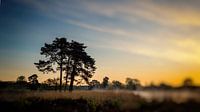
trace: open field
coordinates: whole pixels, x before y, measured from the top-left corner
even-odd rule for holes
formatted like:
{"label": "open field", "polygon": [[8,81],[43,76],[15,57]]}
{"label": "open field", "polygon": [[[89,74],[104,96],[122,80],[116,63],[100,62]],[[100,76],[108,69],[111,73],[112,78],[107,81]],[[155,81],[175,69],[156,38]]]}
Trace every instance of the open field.
{"label": "open field", "polygon": [[134,91],[136,92],[130,91],[75,91],[71,93],[67,92],[43,91],[39,91],[35,92],[31,91],[1,91],[0,100],[0,107],[1,111],[25,112],[29,111],[30,112],[84,112],[156,112],[170,112],[168,111],[175,112],[198,112],[200,111],[199,107],[200,103],[200,96],[199,92],[179,91],[170,91],[166,92],[162,91]]}

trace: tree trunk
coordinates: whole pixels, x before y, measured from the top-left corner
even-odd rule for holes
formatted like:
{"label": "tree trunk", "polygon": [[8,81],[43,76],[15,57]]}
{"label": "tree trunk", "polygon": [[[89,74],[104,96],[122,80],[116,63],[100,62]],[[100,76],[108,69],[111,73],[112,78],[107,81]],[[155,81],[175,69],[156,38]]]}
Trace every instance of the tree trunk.
{"label": "tree trunk", "polygon": [[59,89],[61,93],[62,87],[62,70],[63,72],[62,68],[63,70],[62,66],[62,62],[61,61],[60,68],[60,88]]}
{"label": "tree trunk", "polygon": [[69,91],[72,92],[73,90],[74,77],[74,75],[72,73],[71,80],[69,88]]}
{"label": "tree trunk", "polygon": [[66,71],[66,79],[65,92],[67,89],[67,85],[68,77],[70,73],[69,74],[70,68],[70,66],[69,68],[71,58],[69,56],[68,59],[66,67],[67,68]]}
{"label": "tree trunk", "polygon": [[73,90],[73,86],[75,75],[75,70],[73,65],[73,69],[71,75],[71,79],[69,88],[69,92],[72,92]]}
{"label": "tree trunk", "polygon": [[68,75],[69,73],[66,74],[66,79],[65,90],[66,92],[67,86],[67,80],[68,82],[67,78],[68,80]]}

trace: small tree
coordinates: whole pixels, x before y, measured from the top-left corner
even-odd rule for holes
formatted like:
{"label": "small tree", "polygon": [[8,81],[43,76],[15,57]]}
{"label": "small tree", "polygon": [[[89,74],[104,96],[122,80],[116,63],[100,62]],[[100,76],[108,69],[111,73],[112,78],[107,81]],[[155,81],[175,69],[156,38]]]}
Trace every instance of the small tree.
{"label": "small tree", "polygon": [[125,80],[126,84],[126,87],[127,89],[136,90],[139,85],[140,87],[140,81],[138,79],[126,78],[126,82]]}
{"label": "small tree", "polygon": [[193,86],[193,80],[190,78],[186,78],[183,82],[183,86],[185,87],[189,87]]}
{"label": "small tree", "polygon": [[59,78],[58,80],[58,78],[54,78],[52,79],[50,78],[45,81],[43,82],[49,86],[57,86]]}
{"label": "small tree", "polygon": [[123,85],[120,81],[113,80],[115,81],[112,81],[112,85],[114,89],[120,89],[124,86]]}
{"label": "small tree", "polygon": [[35,90],[37,90],[39,83],[37,78],[39,77],[35,74],[32,75],[28,77],[28,78],[30,85],[30,89]]}
{"label": "small tree", "polygon": [[102,86],[104,89],[108,88],[109,84],[109,78],[107,76],[103,78]]}
{"label": "small tree", "polygon": [[50,78],[45,81],[43,82],[49,86],[54,86],[55,88],[55,90],[57,90],[57,86],[58,84],[59,78],[54,78],[52,79]]}
{"label": "small tree", "polygon": [[27,86],[27,82],[25,76],[21,75],[22,76],[17,77],[16,83],[18,84],[20,88],[26,88]]}
{"label": "small tree", "polygon": [[22,75],[18,77],[17,78],[16,82],[18,83],[22,83],[26,82],[26,80],[25,76]]}
{"label": "small tree", "polygon": [[92,80],[89,84],[89,89],[95,89],[100,88],[100,82],[97,80]]}

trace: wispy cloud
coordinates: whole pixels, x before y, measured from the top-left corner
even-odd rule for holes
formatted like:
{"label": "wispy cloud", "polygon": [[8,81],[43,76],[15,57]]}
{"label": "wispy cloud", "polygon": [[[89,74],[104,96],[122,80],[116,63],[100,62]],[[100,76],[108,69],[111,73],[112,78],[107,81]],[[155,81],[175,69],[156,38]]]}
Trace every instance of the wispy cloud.
{"label": "wispy cloud", "polygon": [[[51,17],[53,17],[59,20],[85,29],[108,34],[109,38],[114,39],[107,44],[97,42],[97,46],[101,46],[109,48],[134,54],[137,54],[154,58],[161,58],[167,60],[185,63],[196,63],[200,64],[200,60],[199,59],[200,55],[199,51],[200,45],[197,43],[200,43],[199,32],[192,29],[200,29],[200,9],[197,7],[191,7],[185,3],[181,3],[181,6],[178,6],[179,2],[157,2],[153,0],[139,1],[128,1],[120,2],[122,1],[113,2],[87,1],[72,2],[66,1],[52,1],[47,4],[43,1],[28,1],[27,4],[32,5],[38,9],[43,11],[43,13]],[[89,21],[91,20],[97,20],[95,21]],[[123,25],[119,24],[123,22]],[[122,38],[115,38],[120,37]]]}
{"label": "wispy cloud", "polygon": [[177,62],[182,63],[191,63],[200,64],[200,60],[199,58],[200,54],[199,50],[198,50],[200,46],[198,44],[197,48],[191,47],[193,51],[189,51],[184,49],[175,48],[175,44],[173,47],[164,47],[158,46],[140,45],[136,46],[131,44],[127,45],[129,43],[127,43],[123,45],[120,43],[118,44],[120,44],[124,47],[120,47],[116,45],[112,47],[114,48],[123,51],[127,52],[128,53],[139,54],[145,56],[151,57],[152,58],[165,60]]}
{"label": "wispy cloud", "polygon": [[125,37],[130,37],[132,35],[137,35],[133,32],[129,32],[119,28],[115,28],[111,27],[113,28],[105,27],[104,25],[104,27],[92,25],[85,23],[79,22],[81,21],[70,20],[66,20],[66,22],[71,24],[76,25],[80,27],[85,28],[87,29],[96,31],[104,33],[108,33],[114,35]]}
{"label": "wispy cloud", "polygon": [[[122,18],[122,19],[131,21],[133,20],[135,21],[134,17],[135,18],[140,19],[144,19],[148,20],[152,22],[158,23],[164,25],[170,25],[174,26],[178,25],[195,26],[200,26],[199,18],[200,19],[199,9],[193,7],[189,7],[189,4],[186,2],[185,4],[181,4],[181,6],[178,6],[179,3],[175,3],[178,5],[174,5],[175,1],[167,3],[166,2],[162,3],[152,2],[155,0],[150,0],[148,1],[126,1],[122,3],[105,4],[101,4],[93,2],[91,3],[87,3],[88,6],[87,7],[89,11],[96,13],[101,14],[105,16]],[[182,2],[184,1],[180,1],[180,3]],[[199,2],[196,4],[200,4]]]}

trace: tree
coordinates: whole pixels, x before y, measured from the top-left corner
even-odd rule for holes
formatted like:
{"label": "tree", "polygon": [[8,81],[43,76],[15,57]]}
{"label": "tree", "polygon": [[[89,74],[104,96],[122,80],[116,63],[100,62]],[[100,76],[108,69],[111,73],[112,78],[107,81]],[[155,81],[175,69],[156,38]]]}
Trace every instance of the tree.
{"label": "tree", "polygon": [[114,80],[113,82],[112,80],[112,85],[114,89],[121,89],[123,85],[120,81],[118,81]]}
{"label": "tree", "polygon": [[102,86],[104,89],[108,87],[109,85],[109,78],[107,76],[103,78]]}
{"label": "tree", "polygon": [[[91,78],[92,77],[94,72],[96,69],[95,64],[95,60],[88,55],[85,50],[86,48],[83,43],[80,43],[72,40],[71,42],[67,42],[67,39],[65,38],[56,38],[53,42],[52,44],[45,44],[45,46],[41,48],[41,55],[45,55],[45,60],[39,60],[39,63],[35,63],[35,64],[39,71],[41,71],[45,73],[52,72],[56,72],[58,69],[60,72],[60,90],[61,92],[62,84],[62,72],[65,71],[66,75],[65,77],[66,83],[67,86],[67,79],[71,79],[70,80],[69,92],[73,90],[73,85],[76,80],[75,78],[78,76],[82,79],[86,81],[86,83],[89,83],[89,78]],[[56,67],[56,69],[53,68]]]}
{"label": "tree", "polygon": [[186,78],[183,82],[183,86],[185,87],[189,87],[193,86],[193,80],[190,78]]}
{"label": "tree", "polygon": [[125,84],[126,82],[126,88],[129,89],[133,90],[137,89],[138,86],[140,86],[140,81],[138,79],[126,78]]}
{"label": "tree", "polygon": [[33,90],[36,90],[38,87],[39,83],[37,79],[38,78],[37,74],[34,74],[28,77],[28,79],[30,84],[30,88]]}
{"label": "tree", "polygon": [[25,76],[21,75],[22,76],[17,77],[16,83],[21,87],[19,88],[26,88],[27,84],[27,82]]}
{"label": "tree", "polygon": [[100,88],[100,82],[97,80],[92,80],[89,84],[89,89]]}
{"label": "tree", "polygon": [[54,78],[52,79],[50,78],[45,81],[43,82],[49,86],[54,86],[55,88],[55,90],[57,90],[57,86],[58,84],[59,78]]}
{"label": "tree", "polygon": [[[60,92],[62,88],[62,73],[64,70],[63,68],[67,59],[68,51],[69,41],[68,43],[66,38],[56,38],[53,42],[52,44],[47,44],[45,43],[44,47],[41,48],[41,52],[40,54],[45,56],[45,59],[43,60],[39,60],[39,62],[38,63],[34,63],[38,69],[40,71],[44,73],[53,72],[55,72],[59,70],[60,72]],[[54,70],[54,65],[57,68],[55,69]]]}
{"label": "tree", "polygon": [[57,86],[59,78],[58,80],[58,78],[54,78],[52,79],[50,78],[45,81],[43,82],[49,86]]}
{"label": "tree", "polygon": [[26,80],[25,76],[21,75],[22,76],[17,77],[17,81],[15,82],[20,83],[26,82]]}
{"label": "tree", "polygon": [[69,91],[72,91],[73,89],[73,85],[76,77],[78,76],[82,79],[88,84],[89,84],[89,78],[92,78],[93,74],[94,73],[96,69],[95,65],[95,61],[92,57],[87,54],[85,50],[87,47],[82,43],[77,42],[72,40],[70,44],[70,50],[69,54],[70,60],[67,61],[69,61],[68,66],[68,73],[70,73],[70,77],[69,77],[71,81],[70,82]]}

